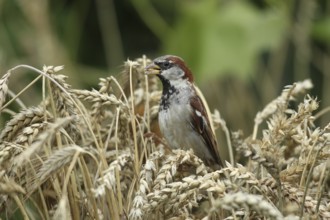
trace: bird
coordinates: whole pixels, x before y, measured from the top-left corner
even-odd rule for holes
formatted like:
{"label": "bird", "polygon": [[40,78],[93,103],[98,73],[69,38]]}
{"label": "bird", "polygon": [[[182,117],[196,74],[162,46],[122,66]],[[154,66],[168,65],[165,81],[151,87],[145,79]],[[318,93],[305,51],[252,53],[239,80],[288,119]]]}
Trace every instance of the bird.
{"label": "bird", "polygon": [[204,161],[206,165],[219,168],[223,166],[218,149],[217,141],[213,132],[208,112],[198,89],[194,82],[194,78],[192,73],[182,58],[172,55],[166,55],[154,59],[151,64],[145,68],[145,74],[148,76],[156,75],[161,81],[163,88],[159,108],[158,117],[158,121],[161,133],[167,142],[171,149],[180,149],[187,150],[192,149],[197,156]]}

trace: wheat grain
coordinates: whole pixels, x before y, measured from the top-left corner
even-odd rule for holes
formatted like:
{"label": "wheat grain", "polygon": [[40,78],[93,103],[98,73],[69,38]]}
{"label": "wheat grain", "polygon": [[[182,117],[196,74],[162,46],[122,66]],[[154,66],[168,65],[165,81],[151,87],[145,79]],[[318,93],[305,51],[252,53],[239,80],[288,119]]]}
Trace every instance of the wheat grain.
{"label": "wheat grain", "polygon": [[122,154],[117,158],[117,159],[110,164],[108,169],[104,170],[102,176],[96,181],[100,184],[99,185],[96,189],[92,189],[96,197],[103,196],[105,195],[105,188],[112,190],[116,193],[117,189],[116,183],[117,184],[115,172],[118,170],[120,174],[120,187],[123,192],[122,192],[125,197],[125,193],[129,187],[130,182],[133,175],[132,171],[133,171],[132,155],[130,153],[126,152]]}
{"label": "wheat grain", "polygon": [[277,220],[283,219],[283,215],[281,213],[276,207],[265,200],[260,196],[256,195],[249,194],[241,192],[236,192],[238,193],[232,193],[224,195],[224,197],[213,202],[213,206],[211,210],[211,213],[217,211],[217,209],[222,208],[229,210],[243,208],[251,211],[252,210],[257,212],[262,216],[267,218],[268,219],[279,219]]}
{"label": "wheat grain", "polygon": [[[149,61],[146,57],[125,63],[124,74],[130,77],[128,87],[122,86],[114,77],[100,78],[99,90],[88,90],[72,89],[66,82],[66,76],[54,74],[64,67],[44,67],[43,73],[51,80],[48,95],[43,98],[48,101],[40,104],[43,108],[30,107],[15,115],[7,122],[0,135],[0,184],[1,202],[6,201],[6,205],[1,210],[7,211],[18,205],[26,215],[25,202],[18,194],[27,193],[26,197],[28,201],[35,201],[36,209],[43,210],[41,216],[52,218],[141,219],[297,219],[302,209],[307,218],[330,219],[330,212],[328,185],[330,149],[330,124],[322,128],[315,127],[314,111],[318,108],[318,99],[307,96],[293,108],[289,103],[313,86],[308,80],[287,86],[278,97],[257,114],[252,136],[244,139],[242,132],[233,132],[230,137],[227,131],[227,140],[239,154],[235,155],[236,162],[241,154],[251,160],[245,165],[226,163],[225,167],[213,172],[191,151],[174,150],[170,153],[161,143],[153,132],[156,126],[161,88],[156,78],[149,78],[144,75],[144,68]],[[9,75],[0,79],[0,97],[5,97]],[[225,121],[215,112],[213,119],[216,125],[225,125]],[[265,120],[265,129],[257,137],[258,127]],[[79,122],[79,116],[83,116],[89,127]],[[92,159],[78,156],[86,153],[93,154]],[[121,90],[117,97],[115,90]],[[70,164],[69,169],[62,169]]]}
{"label": "wheat grain", "polygon": [[21,130],[27,126],[28,126],[35,123],[42,123],[44,119],[46,113],[43,108],[35,107],[30,107],[30,108],[23,110],[19,113],[14,116],[11,120],[7,122],[5,127],[1,132],[0,136],[0,140],[3,141],[11,142],[20,130]]}
{"label": "wheat grain", "polygon": [[[139,190],[133,201],[134,206],[129,215],[134,219],[142,219],[146,217],[155,210],[165,205],[165,212],[167,217],[172,216],[179,212],[180,208],[185,207],[190,210],[198,204],[196,194],[199,190],[211,192],[218,195],[224,192],[223,183],[216,183],[220,176],[220,171],[208,174],[206,168],[199,168],[204,166],[199,158],[193,155],[192,152],[187,151],[175,150],[174,155],[170,155],[160,169],[155,179],[153,177],[155,173],[154,163],[150,161],[146,163],[147,170],[140,173],[148,173],[148,169],[151,169],[149,176],[145,174],[140,178]],[[184,164],[195,167],[193,169],[189,169],[189,172],[205,175],[203,176],[188,176],[182,179],[182,182],[173,182],[173,180],[180,179],[180,177],[176,177],[178,172],[183,172],[178,167]],[[184,171],[186,176],[188,171]],[[152,184],[154,186],[151,190]],[[209,186],[213,183],[212,187]]]}
{"label": "wheat grain", "polygon": [[0,144],[0,168],[6,170],[11,167],[12,162],[13,158],[22,152],[23,152],[24,148],[23,146],[15,143],[7,142],[3,142],[1,143]]}
{"label": "wheat grain", "polygon": [[194,175],[183,178],[182,181],[168,183],[163,186],[161,190],[154,190],[150,192],[147,196],[147,203],[145,203],[142,209],[144,214],[152,213],[156,210],[162,207],[165,209],[166,216],[176,216],[177,212],[179,212],[182,207],[186,208],[191,213],[193,207],[197,207],[200,200],[208,194],[205,193],[212,193],[216,197],[222,196],[226,189],[224,183],[219,181],[220,171],[216,171],[203,176],[196,176]]}
{"label": "wheat grain", "polygon": [[[202,161],[198,157],[194,155],[192,151],[174,150],[173,155],[169,155],[164,164],[160,169],[155,180],[154,185],[155,185],[153,189],[156,190],[160,189],[165,185],[172,182],[176,175],[177,175],[177,171],[180,165],[186,164],[190,167],[187,167],[189,172],[187,173],[206,174],[207,172],[206,168]],[[182,168],[185,169],[185,167]],[[184,172],[183,175],[185,175]]]}
{"label": "wheat grain", "polygon": [[246,186],[253,187],[259,187],[259,181],[254,174],[246,169],[243,165],[237,164],[237,167],[232,166],[231,164],[227,162],[225,167],[219,171],[225,177],[223,181],[227,188],[232,188],[234,185],[234,188],[238,186],[242,187]]}
{"label": "wheat grain", "polygon": [[329,211],[327,206],[330,205],[326,202],[322,203],[319,208],[319,210],[317,213],[316,204],[317,206],[317,201],[312,198],[313,197],[307,196],[305,199],[305,201],[303,205],[302,202],[304,199],[304,192],[300,190],[297,188],[293,187],[289,184],[284,183],[282,186],[282,191],[284,196],[290,201],[296,203],[300,206],[302,206],[305,212],[310,215],[310,217],[314,216],[315,217],[321,217],[325,219],[330,218],[330,211]]}
{"label": "wheat grain", "polygon": [[[101,124],[102,120],[104,119],[106,114],[105,111],[106,111],[104,107],[103,102],[97,102],[93,103],[91,111],[91,116],[95,122],[95,124]],[[112,93],[113,93],[112,85],[111,85],[113,81],[111,77],[106,77],[108,78],[100,78],[99,86],[100,86],[98,93],[105,95],[109,95]]]}
{"label": "wheat grain", "polygon": [[305,93],[305,92],[313,87],[313,85],[309,79],[308,79],[301,82],[298,82],[291,86],[285,86],[287,87],[283,90],[281,95],[267,105],[266,106],[262,111],[258,112],[255,118],[255,124],[252,137],[254,139],[256,138],[258,126],[262,123],[262,121],[269,117],[271,115],[275,113],[278,109],[282,109],[282,110],[286,109],[287,106],[289,101],[294,99],[298,94]]}
{"label": "wheat grain", "polygon": [[28,161],[32,154],[36,153],[42,146],[54,136],[59,129],[61,129],[69,124],[73,119],[73,117],[67,117],[69,118],[64,118],[58,119],[48,127],[48,129],[43,132],[39,135],[37,140],[27,149],[22,153],[15,159],[15,162],[18,167],[23,165],[26,161]]}
{"label": "wheat grain", "polygon": [[87,90],[72,90],[73,94],[77,95],[78,98],[88,101],[96,103],[100,103],[103,105],[120,105],[125,106],[122,101],[121,101],[116,97],[113,95],[109,95],[103,94],[96,90],[89,91]]}
{"label": "wheat grain", "polygon": [[150,191],[152,188],[153,184],[156,174],[157,168],[156,170],[156,165],[157,161],[162,160],[165,156],[163,152],[158,151],[154,151],[150,156],[145,165],[143,166],[139,175],[139,182],[138,189],[135,194],[133,201],[132,208],[130,209],[129,216],[130,219],[143,219],[143,212],[142,208],[146,205],[148,201],[147,199],[147,195]]}
{"label": "wheat grain", "polygon": [[13,141],[16,143],[24,146],[28,146],[31,145],[34,140],[35,140],[39,133],[43,131],[46,127],[47,128],[48,123],[44,122],[42,123],[35,123],[25,127],[19,135],[18,133],[16,140]]}
{"label": "wheat grain", "polygon": [[[52,77],[53,81],[54,80],[65,89],[66,92],[63,92],[58,86],[53,83],[50,84],[52,95],[54,97],[52,97],[55,103],[55,108],[57,116],[63,118],[71,116],[78,116],[79,114],[77,108],[77,107],[73,101],[74,94],[72,93],[70,89],[70,85],[66,83],[67,76],[63,75],[48,74]],[[75,140],[79,135],[78,122],[79,124],[78,117],[76,117],[76,120],[69,124],[67,128],[68,134],[70,134],[73,140]]]}
{"label": "wheat grain", "polygon": [[76,145],[70,145],[56,151],[43,163],[42,167],[41,167],[36,175],[36,182],[33,188],[35,188],[40,184],[43,182],[53,174],[71,162],[73,157],[76,153],[76,152],[85,153],[86,151],[82,148]]}

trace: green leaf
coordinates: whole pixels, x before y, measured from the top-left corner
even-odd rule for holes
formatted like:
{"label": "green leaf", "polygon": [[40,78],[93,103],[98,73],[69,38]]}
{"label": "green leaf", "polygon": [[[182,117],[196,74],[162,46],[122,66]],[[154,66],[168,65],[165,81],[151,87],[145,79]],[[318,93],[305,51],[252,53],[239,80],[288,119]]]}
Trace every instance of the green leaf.
{"label": "green leaf", "polygon": [[261,52],[278,46],[283,38],[287,26],[285,14],[274,10],[265,10],[261,11],[242,1],[234,1],[221,4],[217,1],[199,1],[185,5],[183,9],[181,18],[177,22],[173,32],[168,35],[165,50],[168,53],[175,54],[183,57],[191,68],[196,76],[205,79],[215,75],[232,73],[244,78],[253,73],[256,65],[256,61]]}
{"label": "green leaf", "polygon": [[330,17],[326,17],[314,23],[312,30],[312,34],[313,38],[320,41],[324,43],[330,44]]}

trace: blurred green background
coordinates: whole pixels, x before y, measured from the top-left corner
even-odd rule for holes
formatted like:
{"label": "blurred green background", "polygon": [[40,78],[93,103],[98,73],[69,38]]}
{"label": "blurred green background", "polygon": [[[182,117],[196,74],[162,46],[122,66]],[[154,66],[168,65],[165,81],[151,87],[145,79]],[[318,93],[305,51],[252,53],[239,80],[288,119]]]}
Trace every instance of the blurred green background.
{"label": "blurred green background", "polygon": [[[140,57],[144,54],[151,58],[166,54],[174,54],[183,57],[192,70],[212,109],[217,107],[231,130],[243,130],[246,136],[252,132],[255,115],[270,101],[279,95],[284,86],[310,77],[315,85],[311,95],[317,96],[323,109],[330,105],[330,59],[329,55],[330,35],[330,1],[326,0],[162,0],[6,0],[0,0],[0,71],[1,75],[11,68],[19,64],[26,64],[39,68],[44,65],[65,65],[64,74],[69,76],[68,82],[76,88],[88,88],[97,87],[98,78],[103,77],[120,72],[124,60]],[[10,80],[9,88],[17,93],[36,76],[19,70],[25,74],[14,74]],[[40,88],[34,88],[25,93],[22,99],[27,102],[40,103]],[[324,125],[330,121],[329,113],[317,120],[318,125]]]}

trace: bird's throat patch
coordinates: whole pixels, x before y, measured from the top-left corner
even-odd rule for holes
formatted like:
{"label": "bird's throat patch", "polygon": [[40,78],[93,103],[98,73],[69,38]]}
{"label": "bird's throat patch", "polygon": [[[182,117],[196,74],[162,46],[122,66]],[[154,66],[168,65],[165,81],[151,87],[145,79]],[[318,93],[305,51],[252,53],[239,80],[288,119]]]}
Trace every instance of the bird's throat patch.
{"label": "bird's throat patch", "polygon": [[161,79],[163,86],[163,92],[160,105],[160,110],[166,110],[168,109],[170,105],[170,101],[173,100],[173,95],[178,93],[178,91],[173,85],[172,86],[168,80],[164,79],[161,78]]}

